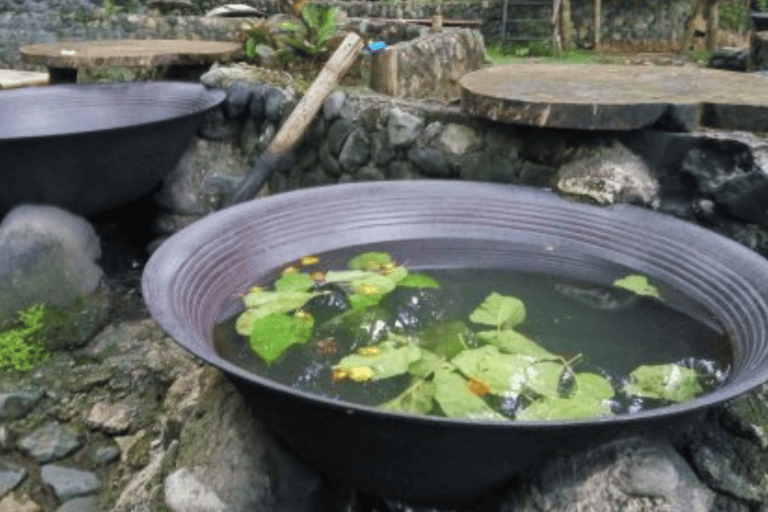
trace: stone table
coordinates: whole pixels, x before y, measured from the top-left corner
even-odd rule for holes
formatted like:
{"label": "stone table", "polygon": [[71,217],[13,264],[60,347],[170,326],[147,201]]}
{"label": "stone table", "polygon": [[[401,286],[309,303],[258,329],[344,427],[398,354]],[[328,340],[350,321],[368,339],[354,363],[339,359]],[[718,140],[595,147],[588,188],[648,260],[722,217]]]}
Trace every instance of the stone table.
{"label": "stone table", "polygon": [[701,125],[723,129],[768,132],[768,78],[762,75],[730,72],[693,67],[659,66],[579,65],[553,65],[533,63],[491,67],[469,73],[460,79],[464,112],[497,121],[543,127],[594,130],[632,130],[663,124],[665,128],[689,131]]}
{"label": "stone table", "polygon": [[233,42],[179,40],[125,40],[90,41],[86,42],[63,42],[30,45],[19,48],[22,58],[27,62],[46,66],[49,70],[51,83],[76,82],[80,73],[87,74],[90,70],[111,67],[118,67],[149,70],[153,77],[176,78],[189,75],[190,68],[202,71],[203,67],[211,64],[216,61],[230,61],[242,55],[241,44]]}

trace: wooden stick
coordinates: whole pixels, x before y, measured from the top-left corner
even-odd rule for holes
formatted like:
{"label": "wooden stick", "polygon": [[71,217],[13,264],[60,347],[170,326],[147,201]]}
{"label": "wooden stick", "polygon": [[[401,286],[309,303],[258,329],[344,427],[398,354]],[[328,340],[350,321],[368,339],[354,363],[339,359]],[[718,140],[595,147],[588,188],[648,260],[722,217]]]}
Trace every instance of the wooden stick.
{"label": "wooden stick", "polygon": [[392,46],[384,51],[373,56],[372,60],[371,77],[371,87],[374,91],[393,96],[398,96],[399,73],[397,46]]}
{"label": "wooden stick", "polygon": [[352,31],[346,37],[330,58],[262,155],[258,158],[249,172],[229,199],[226,205],[231,205],[254,198],[263,185],[269,180],[276,169],[300,139],[306,129],[319,110],[325,98],[335,86],[339,79],[355,60],[364,43],[363,39]]}
{"label": "wooden stick", "polygon": [[595,0],[595,33],[594,46],[595,51],[599,51],[600,47],[601,17],[601,10],[602,4],[601,0]]}

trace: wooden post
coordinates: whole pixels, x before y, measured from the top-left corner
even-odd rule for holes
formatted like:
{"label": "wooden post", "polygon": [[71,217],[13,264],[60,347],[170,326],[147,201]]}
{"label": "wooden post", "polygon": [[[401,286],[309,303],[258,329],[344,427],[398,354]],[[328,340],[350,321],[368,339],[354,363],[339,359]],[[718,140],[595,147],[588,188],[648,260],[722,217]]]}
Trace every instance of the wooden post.
{"label": "wooden post", "polygon": [[553,0],[553,9],[551,23],[553,33],[552,37],[554,45],[555,50],[558,54],[563,50],[560,28],[561,28],[560,17],[560,12],[562,0]]}
{"label": "wooden post", "polygon": [[573,48],[574,44],[574,30],[572,18],[571,0],[562,0],[560,11],[560,28],[561,44],[565,50],[569,50]]}
{"label": "wooden post", "polygon": [[508,10],[508,0],[504,0],[503,5],[502,17],[501,28],[501,41],[503,46],[506,39],[507,22]]}
{"label": "wooden post", "polygon": [[601,0],[595,0],[595,18],[594,23],[595,27],[594,44],[594,48],[597,52],[600,48],[601,24]]}
{"label": "wooden post", "polygon": [[380,93],[394,96],[398,96],[399,73],[397,48],[393,46],[384,51],[373,56],[371,72],[371,89]]}
{"label": "wooden post", "polygon": [[707,50],[713,50],[717,45],[717,40],[719,24],[719,0],[710,0],[708,7],[705,44]]}

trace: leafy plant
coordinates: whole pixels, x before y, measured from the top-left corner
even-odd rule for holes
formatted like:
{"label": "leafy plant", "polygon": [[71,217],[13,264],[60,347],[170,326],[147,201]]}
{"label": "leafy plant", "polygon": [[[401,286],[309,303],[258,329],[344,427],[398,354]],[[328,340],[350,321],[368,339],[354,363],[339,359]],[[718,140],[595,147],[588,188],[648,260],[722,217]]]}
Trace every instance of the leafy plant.
{"label": "leafy plant", "polygon": [[44,322],[45,308],[43,304],[38,303],[31,306],[25,310],[18,313],[18,321],[10,325],[0,326],[0,370],[28,371],[46,360],[49,356],[47,349],[47,339],[44,333]]}
{"label": "leafy plant", "polygon": [[286,66],[302,57],[312,61],[328,53],[331,49],[330,44],[332,40],[338,33],[338,9],[330,6],[319,6],[313,3],[303,3],[300,8],[301,19],[289,19],[273,25],[266,24],[250,25],[247,30],[243,48],[245,56],[252,60],[257,58],[260,46],[265,46],[275,51],[275,61],[279,64]]}

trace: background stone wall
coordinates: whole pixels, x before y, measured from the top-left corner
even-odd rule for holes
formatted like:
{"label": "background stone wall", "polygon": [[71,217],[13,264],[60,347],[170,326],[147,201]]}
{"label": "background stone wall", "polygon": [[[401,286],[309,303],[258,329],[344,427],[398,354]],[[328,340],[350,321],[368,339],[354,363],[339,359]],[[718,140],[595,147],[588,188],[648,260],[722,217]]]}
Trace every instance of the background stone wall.
{"label": "background stone wall", "polygon": [[[23,69],[34,69],[21,62],[18,49],[21,45],[62,40],[85,40],[119,38],[137,38],[232,39],[237,22],[230,20],[215,22],[197,17],[213,6],[229,3],[225,0],[194,0],[183,16],[145,17],[150,10],[145,0],[0,0],[0,67]],[[642,0],[604,0],[602,40],[612,42],[633,40],[682,41],[685,20],[691,13],[691,0],[672,0],[665,2],[646,2]],[[501,25],[503,0],[445,1],[442,6],[445,17],[484,20],[482,32],[487,44],[497,42],[501,32]],[[394,3],[387,0],[373,1],[340,1],[332,2],[344,9],[349,17],[391,17],[422,18],[431,16],[436,10],[435,2],[411,2]],[[593,39],[593,0],[573,0],[573,17],[579,40],[585,43]],[[244,0],[268,14],[276,12],[274,0]]]}

